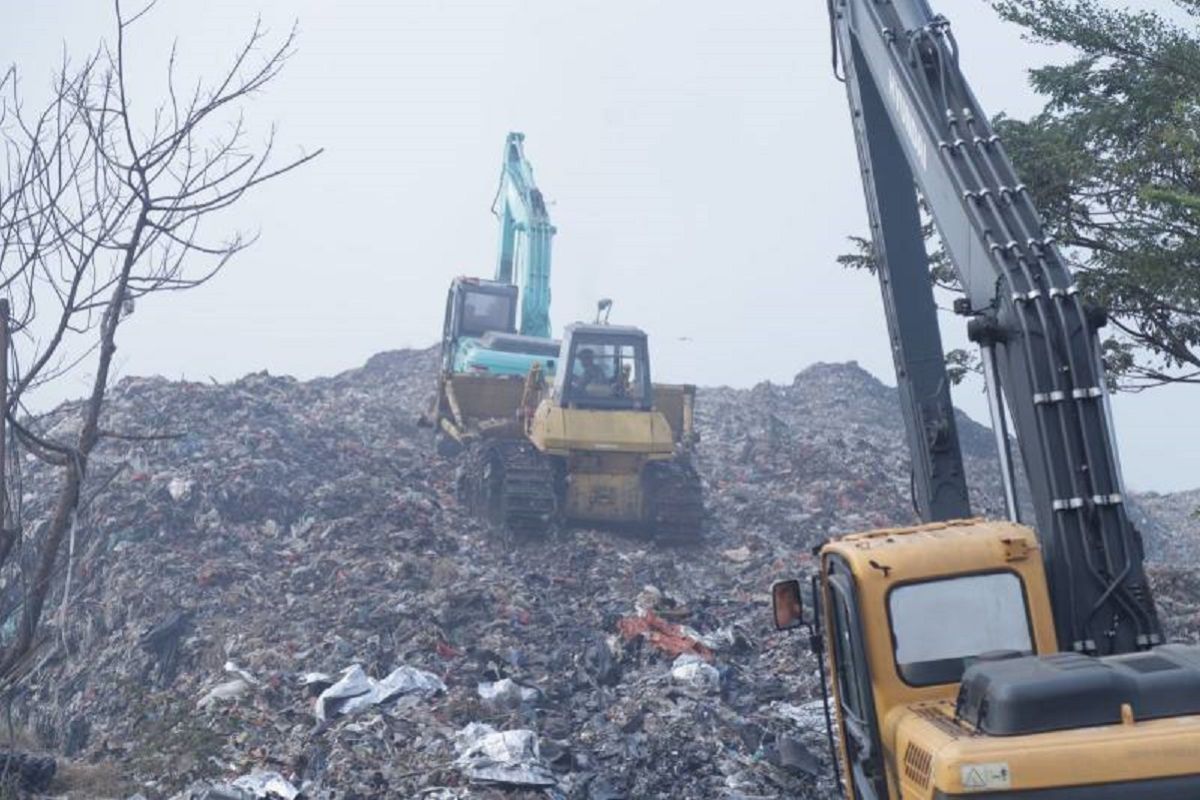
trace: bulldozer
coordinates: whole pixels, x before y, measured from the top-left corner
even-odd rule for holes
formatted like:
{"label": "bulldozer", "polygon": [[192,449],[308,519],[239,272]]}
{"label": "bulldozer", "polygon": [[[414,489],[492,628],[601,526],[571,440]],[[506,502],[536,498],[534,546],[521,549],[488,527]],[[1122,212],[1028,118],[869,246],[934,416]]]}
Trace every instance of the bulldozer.
{"label": "bulldozer", "polygon": [[693,466],[695,386],[652,384],[647,335],[638,327],[579,323],[567,326],[552,375],[536,363],[524,377],[442,373],[439,420],[443,432],[463,447],[458,480],[459,497],[475,514],[509,534],[541,535],[558,522],[629,527],[668,541],[692,541],[699,535],[704,515],[701,479]]}

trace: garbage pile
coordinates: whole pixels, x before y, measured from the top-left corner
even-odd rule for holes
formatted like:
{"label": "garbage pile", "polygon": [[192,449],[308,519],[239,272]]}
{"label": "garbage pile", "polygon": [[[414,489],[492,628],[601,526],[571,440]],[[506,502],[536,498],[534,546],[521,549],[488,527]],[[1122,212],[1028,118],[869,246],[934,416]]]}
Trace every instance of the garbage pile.
{"label": "garbage pile", "polygon": [[1168,641],[1200,645],[1200,572],[1195,562],[1170,564],[1150,564],[1149,577],[1155,593],[1155,599],[1159,614],[1165,628]]}
{"label": "garbage pile", "polygon": [[1192,565],[1200,563],[1200,489],[1167,494],[1152,492],[1138,493],[1132,506],[1134,521],[1145,537],[1148,558],[1158,563]]}
{"label": "garbage pile", "polygon": [[[307,383],[260,373],[223,385],[126,378],[112,392],[104,430],[159,434],[161,439],[108,439],[92,464],[90,480],[98,491],[79,521],[70,602],[50,620],[46,640],[57,644],[14,700],[13,715],[46,748],[74,760],[115,765],[131,796],[185,800],[424,798],[561,798],[565,800],[829,797],[832,787],[816,667],[801,637],[772,630],[766,590],[772,580],[811,569],[810,548],[830,533],[912,522],[904,441],[894,393],[854,365],[817,365],[787,386],[701,390],[697,420],[711,519],[696,545],[671,548],[612,531],[571,530],[515,546],[497,541],[459,509],[453,494],[454,463],[437,457],[416,416],[433,391],[434,351],[403,351],[376,355],[361,369]],[[1161,569],[1155,579],[1169,590],[1184,636],[1200,627],[1195,572]],[[987,474],[988,432],[964,418],[959,423],[973,477]],[[33,467],[25,477],[24,513],[32,519],[48,512],[49,484]],[[71,425],[68,407],[47,424]]]}
{"label": "garbage pile", "polygon": [[[918,521],[913,508],[909,460],[896,392],[854,363],[844,364],[816,364],[799,373],[791,385],[762,383],[747,391],[724,387],[701,391],[697,412],[702,467],[716,489],[713,505],[719,514],[771,537],[807,547],[834,535]],[[1004,513],[990,431],[959,412],[957,425],[975,510],[983,516]]]}

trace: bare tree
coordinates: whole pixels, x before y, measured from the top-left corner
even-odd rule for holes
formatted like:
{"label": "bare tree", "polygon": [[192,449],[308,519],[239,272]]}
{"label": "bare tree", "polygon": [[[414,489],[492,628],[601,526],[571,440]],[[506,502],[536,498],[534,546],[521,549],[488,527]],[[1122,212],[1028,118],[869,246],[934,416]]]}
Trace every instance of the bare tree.
{"label": "bare tree", "polygon": [[[155,7],[155,0],[130,14],[115,0],[115,37],[78,64],[64,57],[52,86],[51,99],[35,114],[25,109],[15,68],[0,78],[0,135],[6,160],[0,179],[0,293],[11,305],[12,347],[5,412],[11,446],[54,468],[59,476],[50,517],[32,536],[4,492],[0,492],[0,569],[20,543],[28,562],[14,636],[0,650],[0,680],[14,673],[37,642],[44,607],[80,507],[91,454],[105,437],[137,438],[152,432],[103,430],[101,421],[121,324],[144,297],[193,288],[209,280],[256,238],[238,231],[222,239],[205,239],[209,218],[236,205],[249,191],[313,159],[320,151],[277,161],[273,127],[256,146],[243,116],[244,107],[277,77],[294,50],[296,27],[275,42],[259,21],[219,77],[183,88],[179,84],[175,46],[166,65],[166,96],[152,105],[131,96],[129,55],[138,23]],[[68,436],[51,436],[29,412],[31,394],[77,369],[89,369],[91,388],[79,408],[78,427]],[[135,117],[135,107],[153,112]]]}

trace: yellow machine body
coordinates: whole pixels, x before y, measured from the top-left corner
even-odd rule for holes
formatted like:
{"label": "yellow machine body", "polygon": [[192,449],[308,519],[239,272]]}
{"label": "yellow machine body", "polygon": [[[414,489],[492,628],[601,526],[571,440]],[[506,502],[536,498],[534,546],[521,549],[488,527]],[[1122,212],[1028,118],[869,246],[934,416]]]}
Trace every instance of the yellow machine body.
{"label": "yellow machine body", "polygon": [[[831,558],[849,567],[854,580],[864,652],[891,800],[928,800],[963,797],[1043,797],[1042,790],[1095,786],[1097,797],[1105,785],[1200,774],[1200,717],[1190,716],[1138,721],[1126,707],[1122,724],[1013,736],[989,736],[957,718],[955,705],[960,683],[918,687],[905,682],[898,669],[888,599],[892,589],[906,584],[962,576],[1006,572],[1019,576],[1026,602],[1033,648],[1039,656],[1056,653],[1057,645],[1043,563],[1035,533],[1025,526],[1007,522],[969,520],[845,536],[822,547],[822,622],[840,732],[839,757],[849,797],[855,797],[842,709],[836,632],[828,569]],[[1069,797],[1094,797],[1085,787]]]}
{"label": "yellow machine body", "polygon": [[524,394],[526,381],[524,377],[444,373],[439,376],[437,396],[434,410],[437,428],[457,442],[464,445],[475,439],[520,436],[522,431],[517,415]]}
{"label": "yellow machine body", "polygon": [[563,516],[570,520],[595,523],[638,523],[647,520],[650,502],[645,467],[652,462],[667,462],[678,458],[695,443],[694,423],[695,386],[659,384],[653,385],[653,407],[647,410],[605,409],[583,409],[557,403],[540,381],[519,377],[445,373],[440,378],[436,410],[438,426],[445,435],[465,446],[480,440],[523,439],[548,456],[558,459],[563,466],[560,504]]}
{"label": "yellow machine body", "polygon": [[670,458],[674,452],[675,438],[672,427],[660,411],[616,410],[588,410],[557,406],[548,399],[540,403],[531,423],[529,437],[538,449],[549,454],[565,456],[578,451],[600,454],[607,453],[637,454],[650,458]]}
{"label": "yellow machine body", "polygon": [[[956,721],[953,700],[905,705],[894,709],[884,725],[889,763],[889,783],[900,788],[891,796],[908,800],[924,800],[1001,792],[1018,799],[1025,792],[1072,787],[1097,787],[1196,774],[1200,755],[1200,719],[1194,716],[1152,720],[1031,735],[1001,737],[981,735]],[[1137,800],[1135,789],[1132,794],[1122,795]]]}
{"label": "yellow machine body", "polygon": [[608,523],[632,523],[643,519],[646,509],[646,498],[641,471],[644,457],[628,454],[598,453],[578,453],[569,457],[565,493],[565,517],[575,520]]}
{"label": "yellow machine body", "polygon": [[[566,483],[564,501],[566,517],[573,520],[603,523],[633,523],[644,519],[647,511],[647,494],[643,469],[649,461],[674,459],[677,437],[685,432],[681,416],[673,427],[666,415],[657,408],[649,411],[631,410],[597,410],[562,407],[548,398],[540,402],[528,428],[528,439],[542,452],[565,459]],[[656,387],[657,393],[670,396],[676,387]]]}

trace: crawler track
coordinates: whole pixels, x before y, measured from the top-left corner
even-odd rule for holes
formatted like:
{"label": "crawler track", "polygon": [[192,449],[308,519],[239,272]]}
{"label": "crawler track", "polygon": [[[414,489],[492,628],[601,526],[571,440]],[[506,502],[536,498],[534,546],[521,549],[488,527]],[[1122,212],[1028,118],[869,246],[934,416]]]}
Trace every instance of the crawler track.
{"label": "crawler track", "polygon": [[699,474],[688,460],[653,463],[647,467],[650,496],[650,520],[655,538],[665,543],[685,544],[698,542],[701,538],[705,512],[703,501],[703,488]]}
{"label": "crawler track", "polygon": [[459,477],[459,496],[472,512],[506,535],[517,537],[545,535],[556,519],[558,507],[553,472],[546,458],[528,443],[516,441],[497,441],[474,444],[466,453]]}

